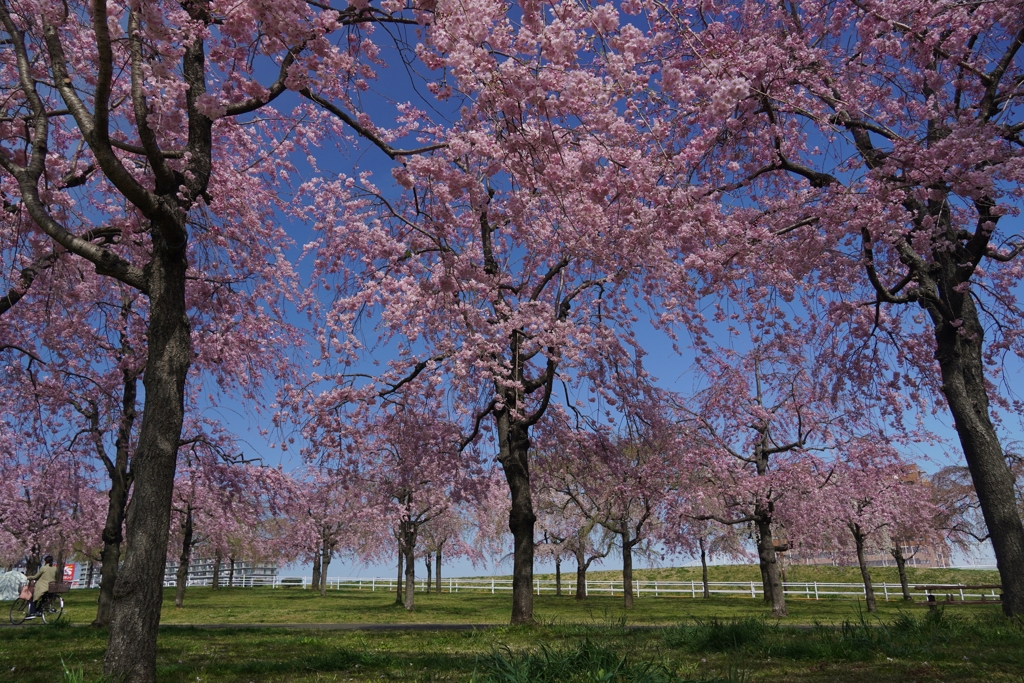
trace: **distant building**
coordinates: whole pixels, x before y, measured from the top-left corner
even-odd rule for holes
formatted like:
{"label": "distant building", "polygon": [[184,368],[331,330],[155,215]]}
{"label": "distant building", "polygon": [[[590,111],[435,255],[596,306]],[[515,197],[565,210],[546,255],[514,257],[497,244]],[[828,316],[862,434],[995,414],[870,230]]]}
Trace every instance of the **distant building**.
{"label": "distant building", "polygon": [[[249,586],[272,585],[277,577],[278,567],[274,564],[237,561],[232,564],[229,560],[222,560],[219,573],[219,585],[223,587],[232,586]],[[187,586],[212,586],[215,563],[215,559],[192,559],[189,564]],[[165,567],[164,586],[174,586],[177,582],[176,574],[179,566],[179,562],[168,562]]]}

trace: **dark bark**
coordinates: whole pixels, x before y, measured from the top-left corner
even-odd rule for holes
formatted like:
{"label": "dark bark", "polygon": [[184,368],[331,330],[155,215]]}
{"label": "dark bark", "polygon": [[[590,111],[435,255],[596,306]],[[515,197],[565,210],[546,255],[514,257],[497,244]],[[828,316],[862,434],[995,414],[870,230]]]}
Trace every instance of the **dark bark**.
{"label": "dark bark", "polygon": [[42,563],[42,559],[38,547],[33,547],[30,552],[26,560],[26,574],[33,574],[37,572]]}
{"label": "dark bark", "polygon": [[182,525],[183,539],[181,552],[179,558],[179,565],[176,576],[175,607],[181,609],[183,604],[189,571],[189,566],[193,544],[193,530],[194,532],[192,510],[190,506],[186,513],[185,519]]}
{"label": "dark bark", "polygon": [[182,429],[185,381],[191,358],[191,337],[185,305],[185,284],[187,235],[183,214],[175,225],[153,225],[153,254],[147,270],[150,298],[150,318],[148,322],[148,355],[144,379],[145,401],[139,439],[131,464],[133,495],[126,517],[126,537],[129,542],[114,590],[113,616],[104,663],[104,674],[113,681],[128,680],[134,683],[154,683],[156,675],[156,643],[162,600],[163,578],[168,540],[171,502],[178,446]]}
{"label": "dark bark", "polygon": [[[129,474],[129,462],[132,432],[136,416],[137,389],[138,375],[134,370],[124,369],[122,373],[122,407],[115,444],[115,458],[112,463],[107,456],[101,442],[97,442],[97,447],[110,479],[111,487],[108,496],[108,505],[104,528],[102,533],[103,547],[101,554],[101,579],[96,618],[91,625],[98,627],[109,626],[113,615],[113,594],[121,558],[121,548],[126,508],[131,487],[131,478]],[[121,346],[126,357],[129,350],[127,336],[122,333]],[[129,307],[128,302],[122,305],[123,317],[127,318]]]}
{"label": "dark bark", "polygon": [[219,576],[222,562],[222,556],[220,552],[216,552],[214,560],[211,586],[212,590],[218,590],[220,586],[220,580]]}
{"label": "dark bark", "polygon": [[229,568],[228,587],[234,587],[235,567],[235,560],[233,557],[229,557]]}
{"label": "dark bark", "polygon": [[556,579],[556,597],[560,597],[562,593],[561,590],[561,559],[560,555],[555,557]]}
{"label": "dark bark", "polygon": [[319,546],[318,546],[314,553],[313,558],[312,575],[311,588],[314,590],[318,590],[320,584],[321,566],[321,554]]}
{"label": "dark bark", "polygon": [[326,597],[328,570],[333,554],[333,545],[326,538],[323,542],[321,561],[321,570],[319,590],[321,597]]}
{"label": "dark bark", "polygon": [[415,547],[418,529],[418,525],[405,519],[402,523],[401,535],[402,541],[402,550],[405,557],[405,580],[403,604],[407,611],[414,611],[415,569]]}
{"label": "dark bark", "polygon": [[398,553],[398,561],[395,605],[403,605],[403,566],[404,554],[402,545],[399,534]]}
{"label": "dark bark", "polygon": [[857,524],[853,524],[850,528],[855,540],[858,563],[865,589],[865,601],[868,612],[875,612],[877,608],[876,603],[872,580],[866,562],[864,541],[865,542],[866,536]]}
{"label": "dark bark", "polygon": [[500,413],[497,420],[500,452],[499,456],[511,494],[511,503],[509,527],[514,539],[513,567],[512,624],[533,623],[533,579],[535,518],[530,490],[529,459],[530,444],[527,427],[511,420],[507,409]]}
{"label": "dark bark", "polygon": [[436,591],[439,595],[442,591],[441,584],[442,550],[443,542],[438,544],[436,552],[435,564],[436,586]]}
{"label": "dark bark", "polygon": [[576,572],[576,590],[574,599],[579,600],[583,600],[587,599],[586,573],[590,562],[583,561],[583,552],[575,552],[577,565]]}
{"label": "dark bark", "polygon": [[632,557],[632,549],[638,541],[638,539],[630,539],[629,531],[620,534],[622,545],[623,575],[623,587],[624,607],[628,609],[633,607],[634,602],[633,587],[633,577],[632,570],[633,566]]}
{"label": "dark bark", "polygon": [[600,555],[587,558],[583,549],[577,548],[573,550],[576,563],[576,591],[574,599],[579,600],[584,600],[588,598],[586,578],[587,572],[592,562],[600,557],[604,557],[607,553]]}
{"label": "dark bark", "polygon": [[[1024,531],[1014,489],[1014,478],[991,419],[985,381],[982,348],[984,330],[969,291],[957,292],[948,286],[941,289],[947,305],[959,315],[960,325],[954,326],[952,320],[945,320],[943,307],[932,304],[922,304],[931,315],[936,329],[937,355],[942,379],[942,391],[947,400],[989,533],[1002,583],[1004,613],[1009,616],[1024,616]],[[939,262],[947,270],[956,270],[951,258],[947,255]]]}
{"label": "dark bark", "polygon": [[708,600],[711,596],[710,593],[708,576],[707,555],[704,537],[698,537],[702,572],[702,577],[703,597]]}
{"label": "dark bark", "polygon": [[901,585],[902,594],[905,601],[912,601],[913,599],[910,592],[909,583],[906,570],[906,559],[903,554],[901,544],[896,542],[890,552],[893,556],[896,562]]}
{"label": "dark bark", "polygon": [[431,553],[427,553],[424,558],[425,564],[426,579],[426,583],[425,592],[430,593],[432,586],[432,574],[431,559],[432,561]]}
{"label": "dark bark", "polygon": [[92,625],[98,627],[108,626],[113,618],[114,591],[118,574],[118,568],[121,557],[121,545],[123,541],[123,527],[130,486],[127,475],[127,458],[122,469],[119,451],[116,475],[112,477],[111,488],[108,494],[108,505],[104,528],[102,533],[103,547],[101,554],[101,575],[97,609],[97,613]]}
{"label": "dark bark", "polygon": [[764,580],[764,592],[765,602],[771,605],[773,617],[787,617],[784,589],[781,578],[778,557],[772,532],[772,508],[765,509],[759,504],[755,509],[755,521],[757,532],[757,543],[759,562]]}
{"label": "dark bark", "polygon": [[93,586],[94,572],[95,564],[92,560],[90,560],[87,567],[87,571],[86,588],[92,588]]}

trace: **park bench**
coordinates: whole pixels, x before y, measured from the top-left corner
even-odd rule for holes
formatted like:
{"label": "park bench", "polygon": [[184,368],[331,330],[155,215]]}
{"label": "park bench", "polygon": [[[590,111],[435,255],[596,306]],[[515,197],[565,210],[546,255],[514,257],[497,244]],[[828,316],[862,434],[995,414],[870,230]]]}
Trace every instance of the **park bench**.
{"label": "park bench", "polygon": [[281,579],[277,584],[281,587],[294,587],[292,586],[303,587],[304,585],[304,579],[301,577],[286,577]]}
{"label": "park bench", "polygon": [[[926,600],[930,609],[934,609],[939,605],[990,604],[1002,602],[1002,594],[993,594],[996,589],[1002,590],[1002,586],[998,584],[977,584],[971,585],[957,584],[955,585],[928,585],[914,586],[915,590],[926,591]],[[965,593],[969,595],[981,591],[992,591],[992,595],[986,595],[980,592],[980,599],[966,599]],[[946,595],[944,600],[939,600],[937,596],[942,594]]]}

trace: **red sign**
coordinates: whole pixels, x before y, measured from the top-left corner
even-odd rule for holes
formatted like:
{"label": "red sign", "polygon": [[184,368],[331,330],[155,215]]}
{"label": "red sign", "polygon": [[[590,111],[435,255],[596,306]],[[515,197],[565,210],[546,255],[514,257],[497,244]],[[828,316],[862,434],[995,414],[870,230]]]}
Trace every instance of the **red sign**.
{"label": "red sign", "polygon": [[63,582],[70,583],[74,581],[76,565],[74,564],[65,564],[63,571]]}

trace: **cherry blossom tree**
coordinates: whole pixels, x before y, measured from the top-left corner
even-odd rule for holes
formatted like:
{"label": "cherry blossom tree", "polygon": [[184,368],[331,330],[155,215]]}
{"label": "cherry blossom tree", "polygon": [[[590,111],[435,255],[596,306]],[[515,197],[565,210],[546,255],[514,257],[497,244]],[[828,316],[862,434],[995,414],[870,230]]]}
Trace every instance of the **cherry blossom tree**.
{"label": "cherry blossom tree", "polygon": [[678,415],[687,433],[674,502],[669,506],[676,514],[698,520],[714,520],[727,525],[752,525],[763,579],[765,601],[771,605],[773,617],[787,615],[778,554],[789,546],[777,539],[776,526],[786,516],[785,506],[809,486],[818,452],[835,451],[860,428],[869,428],[864,419],[873,415],[864,402],[846,404],[846,393],[836,391],[836,381],[819,361],[828,349],[795,343],[791,335],[770,336],[751,333],[752,348],[744,353],[720,346],[707,346],[698,357],[707,386],[690,400],[679,399]]}
{"label": "cherry blossom tree", "polygon": [[818,325],[844,325],[847,345],[843,366],[851,379],[882,395],[921,397],[930,391],[952,414],[1001,572],[1007,615],[1024,614],[1024,534],[1005,452],[993,423],[992,409],[1010,405],[1007,395],[999,390],[1006,353],[1023,354],[1017,287],[1021,278],[1021,234],[1012,217],[1021,210],[1021,46],[1024,42],[1024,3],[1008,2],[980,4],[854,0],[832,3],[775,3],[741,0],[714,5],[685,0],[653,8],[653,21],[675,37],[662,43],[659,120],[678,124],[670,129],[691,148],[704,145],[704,165],[691,176],[713,190],[721,203],[717,244],[721,268],[751,268],[749,244],[758,244],[759,276],[791,292],[806,286]]}
{"label": "cherry blossom tree", "polygon": [[[43,270],[64,256],[147,297],[145,399],[132,468],[136,503],[129,507],[124,577],[115,588],[116,607],[105,660],[107,676],[153,680],[156,633],[176,455],[184,411],[185,379],[194,356],[188,313],[196,298],[220,291],[245,289],[257,328],[245,328],[250,340],[273,340],[277,334],[268,327],[281,293],[291,291],[291,271],[284,257],[288,241],[275,218],[295,145],[312,153],[317,144],[349,127],[394,155],[395,151],[359,112],[359,105],[348,96],[368,78],[379,57],[369,34],[377,23],[418,24],[415,8],[334,7],[299,0],[235,3],[210,1],[153,4],[19,0],[0,7],[0,20],[7,45],[2,62],[5,92],[0,161],[4,201],[4,254],[12,254],[17,269],[2,311],[16,310]],[[215,353],[227,374],[243,377],[252,344],[224,345]],[[274,110],[269,103],[293,92],[291,110]],[[330,112],[327,118],[309,115],[314,103]]]}

